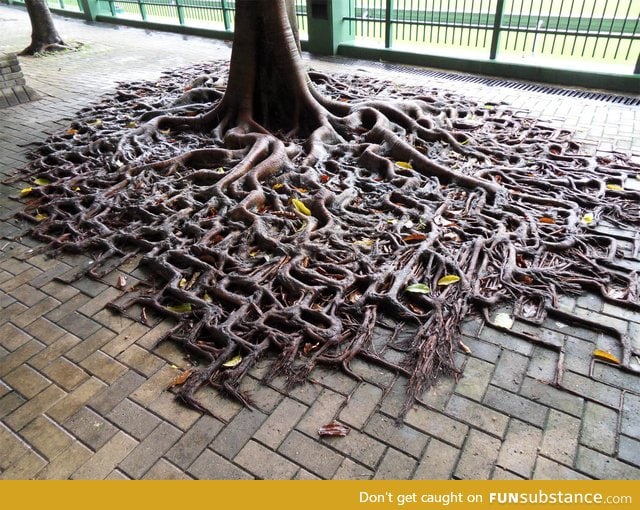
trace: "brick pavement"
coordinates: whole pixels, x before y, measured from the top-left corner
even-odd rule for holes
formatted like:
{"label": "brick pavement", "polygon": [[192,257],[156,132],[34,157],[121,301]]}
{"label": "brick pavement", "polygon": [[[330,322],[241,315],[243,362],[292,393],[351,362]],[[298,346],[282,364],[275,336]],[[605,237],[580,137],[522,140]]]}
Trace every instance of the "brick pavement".
{"label": "brick pavement", "polygon": [[[244,388],[253,392],[258,406],[253,412],[210,391],[202,397],[215,416],[204,416],[176,404],[165,388],[186,360],[173,344],[154,345],[170,324],[146,327],[102,308],[116,294],[114,273],[101,282],[86,280],[64,283],[87,260],[81,256],[46,257],[29,252],[37,243],[27,238],[13,239],[24,227],[10,217],[18,205],[7,197],[17,190],[3,185],[0,195],[0,460],[0,479],[240,479],[263,478],[292,479],[449,479],[524,479],[640,478],[640,379],[608,365],[591,363],[593,348],[614,346],[608,336],[549,319],[538,332],[552,347],[535,346],[517,337],[489,329],[478,318],[463,324],[464,341],[472,353],[458,355],[466,374],[458,383],[445,379],[409,412],[403,425],[396,425],[406,381],[384,370],[356,361],[352,369],[362,377],[362,382],[327,370],[318,370],[314,382],[285,393],[278,378],[268,386],[258,383],[264,367],[256,367]],[[58,29],[66,40],[85,42],[80,51],[21,60],[24,76],[42,99],[4,109],[0,121],[0,173],[7,175],[26,161],[27,145],[65,127],[73,113],[113,89],[117,81],[157,77],[164,69],[229,55],[229,44],[205,39],[86,23],[56,17]],[[562,127],[575,129],[594,151],[615,148],[640,155],[640,108],[442,80],[429,83],[487,101],[505,100]],[[561,307],[629,332],[636,343],[640,337],[640,315],[604,303],[588,294],[577,299],[564,299]],[[16,52],[28,43],[29,25],[24,11],[2,5],[0,9],[1,52]],[[346,438],[318,439],[317,428],[335,417],[353,429]],[[549,385],[562,352],[565,390]],[[314,67],[344,72],[346,67],[339,61],[310,61]],[[394,72],[389,78],[414,83],[422,78]],[[134,263],[118,269],[136,276]]]}

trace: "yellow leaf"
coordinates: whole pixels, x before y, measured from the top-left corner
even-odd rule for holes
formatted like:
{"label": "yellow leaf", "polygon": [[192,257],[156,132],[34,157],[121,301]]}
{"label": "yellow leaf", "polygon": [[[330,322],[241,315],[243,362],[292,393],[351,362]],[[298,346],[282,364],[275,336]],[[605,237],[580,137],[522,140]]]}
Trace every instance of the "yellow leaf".
{"label": "yellow leaf", "polygon": [[31,187],[27,187],[22,189],[21,188],[20,194],[21,196],[25,196],[29,194],[33,191],[33,188]]}
{"label": "yellow leaf", "polygon": [[592,213],[586,213],[581,219],[582,222],[588,225],[592,223],[594,219],[594,217]]}
{"label": "yellow leaf", "polygon": [[430,292],[430,288],[426,285],[421,283],[416,283],[406,287],[405,290],[406,292],[423,294],[427,294]]}
{"label": "yellow leaf", "polygon": [[138,123],[134,121],[131,121],[126,124],[127,129],[128,128],[136,128],[138,125]]}
{"label": "yellow leaf", "polygon": [[242,359],[241,355],[237,355],[232,358],[223,364],[222,366],[225,367],[229,368],[237,366],[242,360]]}
{"label": "yellow leaf", "polygon": [[77,192],[81,190],[81,188],[76,186],[76,187],[73,188],[73,191]]}
{"label": "yellow leaf", "polygon": [[438,280],[437,285],[441,286],[445,286],[458,282],[460,279],[460,277],[456,275],[446,275],[444,276]]}
{"label": "yellow leaf", "polygon": [[397,161],[395,164],[399,167],[405,169],[413,169],[413,168],[410,162]]}
{"label": "yellow leaf", "polygon": [[355,241],[354,240],[354,244],[367,248],[369,248],[373,245],[375,241],[373,239],[369,238],[363,238],[363,239]]}
{"label": "yellow leaf", "polygon": [[620,365],[620,361],[617,357],[610,353],[606,351],[599,349],[595,349],[593,352],[593,356],[597,359],[611,363]]}
{"label": "yellow leaf", "polygon": [[97,127],[103,124],[101,119],[96,119],[93,121],[88,123],[89,125]]}
{"label": "yellow leaf", "polygon": [[272,188],[273,190],[277,190],[283,187],[285,185],[282,183],[276,183]]}
{"label": "yellow leaf", "polygon": [[159,130],[160,133],[165,135],[169,135],[170,133],[170,129],[165,129],[167,130]]}
{"label": "yellow leaf", "polygon": [[293,198],[292,202],[297,211],[303,214],[309,216],[311,215],[311,212],[307,207],[301,200]]}
{"label": "yellow leaf", "polygon": [[34,181],[35,184],[39,186],[41,186],[50,184],[50,182],[48,179],[44,178],[36,178]]}
{"label": "yellow leaf", "polygon": [[189,377],[192,373],[193,369],[189,369],[182,372],[172,379],[167,387],[167,389],[180,385],[184,384]]}
{"label": "yellow leaf", "polygon": [[606,185],[607,189],[612,190],[619,191],[623,191],[624,189],[623,187],[615,184],[608,184]]}
{"label": "yellow leaf", "polygon": [[168,310],[178,313],[182,313],[191,311],[192,307],[191,303],[184,303],[176,305],[167,307]]}
{"label": "yellow leaf", "polygon": [[295,188],[299,193],[304,194],[308,192],[308,189],[304,188],[295,187]]}
{"label": "yellow leaf", "polygon": [[183,278],[179,281],[178,287],[183,288],[188,284],[187,279]]}
{"label": "yellow leaf", "polygon": [[48,217],[47,215],[42,213],[39,213],[34,216],[34,217],[37,221],[41,221],[47,218]]}
{"label": "yellow leaf", "polygon": [[220,174],[224,174],[225,172],[224,168],[223,167],[219,167],[216,169],[216,173]]}
{"label": "yellow leaf", "polygon": [[205,292],[203,296],[203,300],[208,303],[211,303],[213,301],[210,295],[206,292]]}

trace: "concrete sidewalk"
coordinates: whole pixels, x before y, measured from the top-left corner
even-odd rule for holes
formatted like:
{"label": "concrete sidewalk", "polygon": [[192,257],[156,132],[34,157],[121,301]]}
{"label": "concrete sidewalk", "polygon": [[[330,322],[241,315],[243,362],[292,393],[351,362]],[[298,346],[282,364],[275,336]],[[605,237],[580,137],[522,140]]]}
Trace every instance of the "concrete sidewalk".
{"label": "concrete sidewalk", "polygon": [[[279,384],[261,385],[259,366],[247,383],[259,408],[252,411],[211,393],[206,397],[215,403],[215,417],[205,416],[177,404],[165,387],[185,364],[184,353],[168,342],[152,348],[169,326],[165,321],[151,329],[103,309],[118,293],[114,276],[102,282],[85,279],[69,284],[63,282],[84,257],[65,255],[51,259],[28,251],[38,243],[26,238],[12,240],[25,228],[11,217],[20,205],[7,197],[19,188],[0,187],[0,470],[0,479],[312,479],[542,479],[640,479],[640,377],[591,360],[594,347],[612,347],[607,336],[551,320],[545,322],[544,336],[563,348],[564,390],[552,386],[559,353],[484,327],[480,318],[464,323],[465,342],[473,353],[459,356],[466,369],[461,381],[444,380],[409,413],[402,427],[394,423],[403,402],[403,378],[359,361],[352,366],[364,381],[360,382],[328,370],[318,370],[314,382],[286,393]],[[27,82],[42,99],[0,109],[0,174],[5,177],[27,161],[28,144],[65,129],[76,111],[115,89],[116,82],[157,78],[162,70],[230,56],[230,45],[225,42],[56,18],[56,26],[66,42],[82,41],[81,50],[19,60]],[[399,81],[432,85],[484,101],[506,101],[560,127],[571,129],[595,151],[620,150],[640,156],[640,107],[441,79],[428,81],[414,73],[390,72],[364,63],[357,68]],[[589,295],[563,302],[564,308],[630,333],[633,340],[640,343],[640,316]],[[29,43],[30,26],[25,11],[0,4],[0,53],[18,52]],[[336,418],[353,429],[347,437],[319,439],[317,428]],[[317,61],[307,56],[309,65],[325,71],[353,72],[338,59]]]}

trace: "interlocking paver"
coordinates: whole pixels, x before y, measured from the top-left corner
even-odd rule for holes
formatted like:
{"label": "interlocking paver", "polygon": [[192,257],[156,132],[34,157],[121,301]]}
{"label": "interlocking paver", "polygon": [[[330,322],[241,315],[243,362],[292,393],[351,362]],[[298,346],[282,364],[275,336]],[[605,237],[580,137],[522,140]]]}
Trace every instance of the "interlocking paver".
{"label": "interlocking paver", "polygon": [[365,480],[370,479],[375,472],[347,458],[346,457],[332,478],[335,480]]}
{"label": "interlocking paver", "polygon": [[13,429],[17,431],[21,429],[32,420],[50,408],[59,400],[63,398],[66,394],[62,389],[52,384],[38,394],[33,398],[27,401],[13,412],[3,419],[4,423]]}
{"label": "interlocking paver", "polygon": [[66,480],[83,464],[92,456],[93,452],[80,442],[76,441],[68,446],[65,450],[61,452],[43,469],[36,474],[36,479]]}
{"label": "interlocking paver", "polygon": [[460,381],[456,386],[456,393],[477,401],[481,401],[491,380],[495,365],[478,358],[470,357],[465,364],[463,376]]}
{"label": "interlocking paver", "polygon": [[234,458],[259,428],[266,419],[266,415],[256,410],[242,409],[225,427],[216,437],[211,446],[216,452],[230,459]]}
{"label": "interlocking paver", "polygon": [[295,430],[290,433],[277,450],[280,453],[292,461],[324,479],[331,479],[342,462],[344,457],[335,452],[322,444]]}
{"label": "interlocking paver", "polygon": [[186,469],[202,452],[212,441],[224,426],[222,422],[208,415],[203,415],[197,422],[193,424],[167,453],[165,457],[170,461],[181,468]]}
{"label": "interlocking paver", "polygon": [[46,460],[30,449],[19,459],[0,475],[0,479],[11,480],[27,480],[33,478],[35,474],[43,468],[47,464]]}
{"label": "interlocking paver", "polygon": [[105,383],[96,378],[91,377],[79,386],[69,393],[47,410],[47,415],[59,423],[61,423],[80,410],[93,396],[97,394],[105,388]]}
{"label": "interlocking paver", "polygon": [[166,422],[162,422],[132,450],[130,454],[119,464],[119,469],[132,478],[136,479],[140,479],[163,454],[178,440],[181,434],[180,430]]}
{"label": "interlocking paver", "polygon": [[401,452],[390,447],[386,452],[377,469],[373,479],[407,479],[411,477],[416,465],[416,460]]}
{"label": "interlocking paver", "polygon": [[73,436],[78,438],[92,449],[96,451],[106,444],[112,437],[118,433],[118,428],[111,424],[104,418],[87,407],[83,407],[76,413],[66,420],[63,425]]}
{"label": "interlocking paver", "polygon": [[594,450],[581,446],[578,451],[575,468],[593,478],[600,478],[602,472],[607,473],[607,479],[619,479],[638,480],[640,477],[640,469],[636,467],[619,461]]}
{"label": "interlocking paver", "polygon": [[509,421],[508,416],[482,404],[453,394],[446,408],[447,414],[456,418],[470,425],[493,435],[503,438]]}
{"label": "interlocking paver", "polygon": [[107,414],[106,418],[133,437],[138,440],[145,438],[151,431],[157,427],[161,420],[155,415],[126,398]]}
{"label": "interlocking paver", "polygon": [[469,433],[454,473],[455,477],[461,479],[473,479],[477,480],[488,479],[498,456],[501,444],[498,439],[472,428]]}
{"label": "interlocking paver", "polygon": [[340,420],[349,425],[360,428],[364,425],[373,412],[378,406],[383,394],[383,389],[363,381],[350,396],[346,405],[341,411],[339,415]]}
{"label": "interlocking paver", "polygon": [[395,419],[391,418],[379,413],[375,413],[368,422],[364,430],[368,434],[376,438],[380,441],[388,444],[416,458],[420,458],[428,442],[428,436],[423,432],[417,430],[402,423],[397,423]]}
{"label": "interlocking paver", "polygon": [[547,408],[533,401],[524,398],[514,393],[508,392],[492,385],[488,390],[483,402],[487,405],[510,416],[516,417],[531,424],[541,427],[546,420]]}
{"label": "interlocking paver", "polygon": [[542,430],[515,419],[512,419],[501,447],[497,461],[497,465],[519,475],[523,478],[527,479],[531,477],[542,437]]}
{"label": "interlocking paver", "polygon": [[534,472],[532,479],[537,480],[573,480],[588,479],[590,478],[562,464],[557,463],[552,460],[540,456],[537,460]]}
{"label": "interlocking paver", "polygon": [[460,453],[459,449],[436,439],[431,439],[428,445],[425,453],[422,457],[413,475],[413,479],[424,479],[428,480],[445,479],[450,479],[452,475]]}
{"label": "interlocking paver", "polygon": [[417,406],[408,411],[406,418],[406,423],[418,429],[423,431],[430,436],[440,439],[456,446],[461,446],[464,441],[469,429],[467,425],[442,414],[422,407]]}
{"label": "interlocking paver", "polygon": [[581,423],[579,419],[573,416],[551,409],[549,412],[548,420],[544,429],[542,443],[540,450],[542,454],[557,462],[570,466],[574,465],[575,457],[577,452]]}
{"label": "interlocking paver", "polygon": [[265,479],[292,479],[299,469],[297,465],[286,459],[274,451],[263,446],[255,441],[251,440],[240,451],[233,460],[248,472],[252,473],[256,478]]}
{"label": "interlocking paver", "polygon": [[149,469],[142,479],[147,480],[191,480],[192,478],[185,474],[183,470],[175,466],[163,459],[160,459]]}
{"label": "interlocking paver", "polygon": [[73,363],[64,358],[58,358],[42,369],[44,374],[59,386],[69,392],[90,377],[85,371]]}
{"label": "interlocking paver", "polygon": [[139,387],[144,381],[143,377],[131,370],[128,370],[114,382],[110,384],[107,388],[96,396],[90,403],[92,408],[99,413],[108,413],[118,405],[122,401]]}
{"label": "interlocking paver", "polygon": [[581,444],[604,453],[611,454],[615,454],[616,444],[616,436],[618,421],[618,413],[614,410],[593,402],[587,402],[582,422]]}
{"label": "interlocking paver", "polygon": [[4,377],[4,381],[21,394],[28,399],[32,398],[42,391],[45,388],[51,384],[51,381],[26,364],[22,364]]}
{"label": "interlocking paver", "polygon": [[51,460],[64,450],[69,447],[73,440],[71,436],[60,426],[44,416],[39,416],[31,422],[20,431],[20,436],[24,439],[42,455],[48,460]]}
{"label": "interlocking paver", "polygon": [[106,478],[117,465],[136,447],[137,443],[134,439],[128,436],[123,432],[118,432],[101,448],[74,472],[71,479],[85,479],[100,480]]}
{"label": "interlocking paver", "polygon": [[208,449],[199,455],[197,459],[191,465],[187,471],[192,476],[198,479],[205,480],[232,480],[253,479],[253,476],[231,462]]}
{"label": "interlocking paver", "polygon": [[297,424],[300,419],[308,409],[305,405],[287,397],[282,400],[278,406],[267,418],[253,436],[255,439],[268,446],[275,449],[280,445],[290,430]]}

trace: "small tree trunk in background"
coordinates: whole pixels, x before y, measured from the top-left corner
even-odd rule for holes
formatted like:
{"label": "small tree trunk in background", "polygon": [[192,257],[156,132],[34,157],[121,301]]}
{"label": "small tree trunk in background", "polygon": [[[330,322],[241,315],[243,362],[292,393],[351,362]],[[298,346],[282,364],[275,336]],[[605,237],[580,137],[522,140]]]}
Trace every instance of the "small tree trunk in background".
{"label": "small tree trunk in background", "polygon": [[25,0],[25,3],[32,27],[31,44],[20,53],[20,55],[31,55],[42,52],[64,49],[68,48],[56,30],[49,8],[45,0]]}

